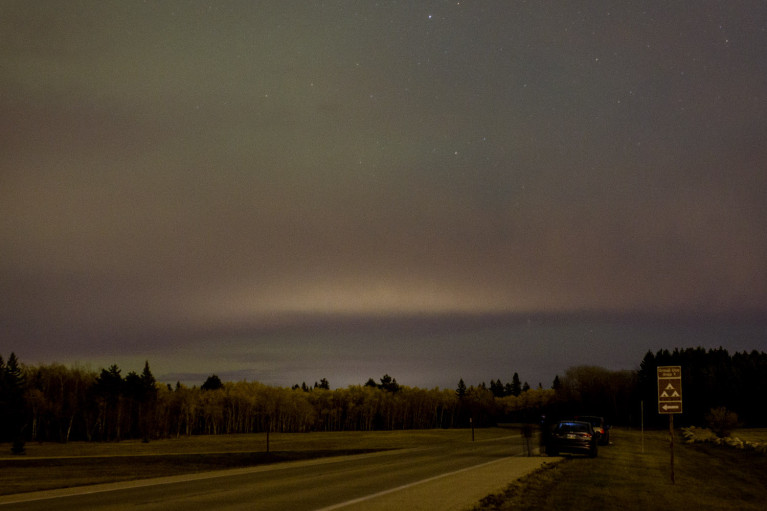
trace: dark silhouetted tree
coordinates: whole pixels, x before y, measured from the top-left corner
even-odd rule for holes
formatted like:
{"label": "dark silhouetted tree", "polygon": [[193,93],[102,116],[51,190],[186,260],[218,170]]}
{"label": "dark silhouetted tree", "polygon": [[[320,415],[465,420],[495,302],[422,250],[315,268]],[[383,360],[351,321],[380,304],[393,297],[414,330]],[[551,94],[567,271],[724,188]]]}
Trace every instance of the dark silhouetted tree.
{"label": "dark silhouetted tree", "polygon": [[217,375],[213,374],[213,375],[209,376],[206,380],[201,387],[201,390],[206,391],[211,391],[220,389],[224,386],[221,380]]}
{"label": "dark silhouetted tree", "polygon": [[511,388],[511,395],[518,396],[521,394],[522,390],[521,384],[519,376],[517,372],[515,372],[512,379]]}
{"label": "dark silhouetted tree", "polygon": [[130,371],[124,379],[122,392],[123,404],[127,421],[127,428],[125,431],[129,437],[134,437],[140,433],[138,432],[140,421],[140,411],[143,391],[140,376],[134,371]]}
{"label": "dark silhouetted tree", "polygon": [[[0,417],[10,417],[8,398],[8,394],[6,380],[6,366],[2,355],[0,355]],[[0,442],[4,442],[10,438],[10,421],[4,420],[0,420]]]}
{"label": "dark silhouetted tree", "polygon": [[140,377],[139,416],[139,426],[142,438],[146,443],[153,435],[153,428],[154,430],[158,395],[157,382],[150,370],[148,361],[146,361]]}
{"label": "dark silhouetted tree", "polygon": [[399,390],[399,385],[396,380],[387,374],[385,374],[381,379],[380,388],[383,390],[394,393]]}
{"label": "dark silhouetted tree", "polygon": [[467,392],[467,388],[463,379],[461,378],[458,383],[458,385],[456,391],[456,395],[461,399],[465,397]]}
{"label": "dark silhouetted tree", "polygon": [[21,454],[25,452],[24,445],[25,441],[24,432],[26,424],[25,396],[26,386],[26,377],[20,366],[16,355],[12,352],[4,366],[0,358],[0,412],[2,412],[2,436],[13,442],[12,448],[13,454]]}
{"label": "dark silhouetted tree", "polygon": [[97,427],[102,440],[120,440],[122,431],[124,381],[121,375],[121,370],[114,364],[108,369],[102,369],[93,386],[92,390],[95,396],[98,409]]}
{"label": "dark silhouetted tree", "polygon": [[500,379],[494,380],[496,381],[491,380],[490,389],[494,397],[499,398],[505,396],[505,388],[503,384]]}

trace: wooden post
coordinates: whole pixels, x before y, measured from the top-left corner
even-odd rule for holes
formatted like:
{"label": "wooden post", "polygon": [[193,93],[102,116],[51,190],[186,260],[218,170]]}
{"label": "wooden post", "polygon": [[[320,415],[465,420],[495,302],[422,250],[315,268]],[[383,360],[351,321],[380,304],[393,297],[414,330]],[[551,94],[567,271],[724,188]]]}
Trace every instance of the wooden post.
{"label": "wooden post", "polygon": [[644,427],[644,402],[643,399],[640,403],[640,416],[641,434],[641,438],[642,454],[646,453],[645,452],[645,448]]}
{"label": "wooden post", "polygon": [[671,478],[671,483],[675,485],[674,457],[674,425],[673,420],[674,414],[669,414],[670,443],[670,456]]}

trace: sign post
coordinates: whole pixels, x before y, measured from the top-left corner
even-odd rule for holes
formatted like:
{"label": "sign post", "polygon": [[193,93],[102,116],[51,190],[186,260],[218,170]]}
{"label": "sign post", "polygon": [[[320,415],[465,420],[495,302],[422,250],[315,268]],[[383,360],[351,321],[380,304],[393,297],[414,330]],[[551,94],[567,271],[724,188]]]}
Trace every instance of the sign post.
{"label": "sign post", "polygon": [[658,390],[658,410],[659,414],[667,414],[669,418],[670,444],[671,478],[672,484],[675,484],[674,462],[674,431],[673,418],[674,414],[682,413],[683,409],[682,400],[682,376],[681,366],[657,366]]}

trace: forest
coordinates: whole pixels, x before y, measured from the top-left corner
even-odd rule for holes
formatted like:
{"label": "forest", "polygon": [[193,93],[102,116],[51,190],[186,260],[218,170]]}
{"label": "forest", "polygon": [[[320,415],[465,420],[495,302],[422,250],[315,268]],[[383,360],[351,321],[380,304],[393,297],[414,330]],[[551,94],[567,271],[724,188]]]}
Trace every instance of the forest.
{"label": "forest", "polygon": [[0,355],[0,442],[12,442],[14,451],[22,452],[25,441],[115,441],[138,438],[145,441],[186,435],[273,432],[343,431],[446,428],[495,425],[501,423],[540,422],[544,416],[553,417],[581,414],[602,415],[613,425],[639,426],[643,409],[645,426],[663,426],[665,418],[657,413],[657,365],[680,365],[683,373],[684,412],[677,420],[679,425],[704,425],[707,412],[721,406],[737,414],[742,426],[767,426],[767,353],[756,351],[730,354],[725,350],[690,349],[648,352],[636,370],[613,371],[593,366],[574,366],[555,378],[550,388],[532,388],[515,373],[508,384],[496,379],[468,386],[460,378],[455,389],[424,389],[402,385],[387,374],[376,381],[371,377],[365,384],[333,389],[325,378],[312,386],[295,384],[292,388],[270,386],[254,381],[223,382],[214,374],[199,386],[159,384],[152,375],[148,361],[141,372],[131,371],[124,375],[116,365],[96,371],[57,364],[26,366],[12,352],[6,362]]}

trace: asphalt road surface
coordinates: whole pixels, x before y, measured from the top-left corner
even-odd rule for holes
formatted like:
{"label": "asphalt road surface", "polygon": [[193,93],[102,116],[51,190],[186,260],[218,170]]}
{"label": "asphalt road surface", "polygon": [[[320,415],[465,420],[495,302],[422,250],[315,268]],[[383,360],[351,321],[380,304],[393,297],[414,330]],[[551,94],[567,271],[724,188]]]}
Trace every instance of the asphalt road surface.
{"label": "asphalt road surface", "polygon": [[504,438],[473,442],[452,442],[436,447],[398,450],[198,474],[41,492],[0,497],[0,509],[37,510],[171,510],[248,510],[311,511],[404,509],[413,510],[459,510],[470,506],[486,495],[501,490],[509,483],[552,459],[544,457],[526,457],[520,436],[512,435]]}

